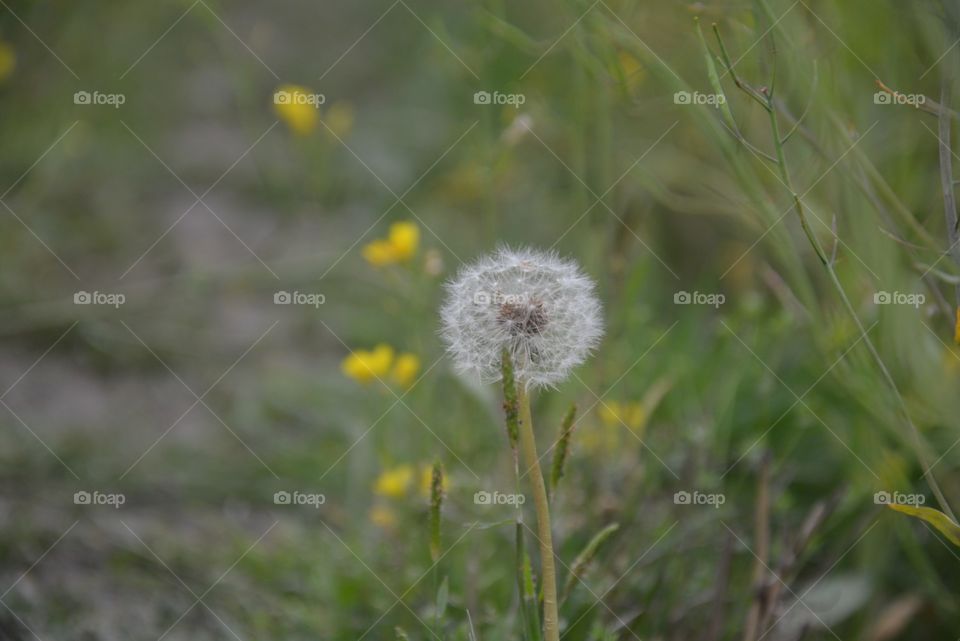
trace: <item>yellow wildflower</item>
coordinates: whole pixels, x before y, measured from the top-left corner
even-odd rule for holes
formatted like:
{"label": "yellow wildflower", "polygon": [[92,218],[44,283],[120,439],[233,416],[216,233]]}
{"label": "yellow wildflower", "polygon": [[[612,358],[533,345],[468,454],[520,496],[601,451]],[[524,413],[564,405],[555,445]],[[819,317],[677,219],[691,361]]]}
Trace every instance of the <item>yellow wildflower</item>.
{"label": "yellow wildflower", "polygon": [[419,242],[419,228],[414,222],[406,221],[392,224],[387,238],[374,240],[366,245],[362,251],[364,258],[371,264],[378,267],[394,263],[407,261],[417,254]]}
{"label": "yellow wildflower", "polygon": [[0,40],[0,81],[4,80],[10,76],[14,70],[16,58],[15,53],[12,47],[9,43]]}
{"label": "yellow wildflower", "polygon": [[409,353],[404,353],[397,358],[391,374],[391,379],[398,385],[405,388],[409,387],[415,381],[420,368],[420,359],[415,354]]}
{"label": "yellow wildflower", "polygon": [[274,94],[274,109],[279,118],[295,133],[302,136],[310,134],[316,127],[319,121],[319,113],[318,109],[319,95],[306,88],[298,85],[286,84],[279,87]]}
{"label": "yellow wildflower", "polygon": [[397,524],[397,517],[394,511],[387,506],[381,505],[375,505],[370,509],[369,516],[371,522],[375,525],[384,529],[391,529]]}
{"label": "yellow wildflower", "polygon": [[345,375],[356,380],[361,383],[367,383],[375,379],[385,377],[389,371],[394,359],[394,349],[387,344],[379,344],[371,351],[357,350],[348,355],[341,363],[341,368]]}
{"label": "yellow wildflower", "polygon": [[378,239],[364,246],[362,250],[362,255],[370,264],[378,267],[390,264],[395,262],[395,255],[391,243],[387,240],[382,240]]}
{"label": "yellow wildflower", "polygon": [[408,491],[413,481],[414,474],[414,470],[412,466],[404,464],[383,471],[375,482],[374,488],[374,492],[379,495],[394,499],[403,497]]}
{"label": "yellow wildflower", "polygon": [[398,222],[391,225],[388,239],[392,247],[397,260],[402,261],[408,260],[416,254],[419,243],[419,228],[415,223],[408,221],[403,222]]}
{"label": "yellow wildflower", "polygon": [[602,421],[609,426],[614,426],[625,425],[632,430],[636,431],[644,426],[646,422],[647,413],[642,403],[637,402],[621,403],[614,401],[609,401],[601,405],[600,410],[600,416]]}
{"label": "yellow wildflower", "polygon": [[353,128],[354,120],[354,112],[352,107],[348,104],[344,102],[336,102],[329,107],[323,117],[323,121],[329,129],[328,133],[338,138],[342,138],[348,135]]}

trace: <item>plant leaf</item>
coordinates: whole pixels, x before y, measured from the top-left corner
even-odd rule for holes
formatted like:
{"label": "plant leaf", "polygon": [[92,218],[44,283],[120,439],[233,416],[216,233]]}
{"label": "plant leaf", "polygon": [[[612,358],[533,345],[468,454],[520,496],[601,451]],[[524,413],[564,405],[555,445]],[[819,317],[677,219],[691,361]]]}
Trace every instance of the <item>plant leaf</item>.
{"label": "plant leaf", "polygon": [[448,577],[445,576],[438,590],[436,600],[436,617],[439,621],[444,615],[447,607],[449,596],[449,586]]}
{"label": "plant leaf", "polygon": [[925,521],[934,527],[950,540],[956,546],[960,547],[960,526],[952,520],[945,514],[933,508],[912,506],[893,503],[890,503],[886,506],[896,511],[921,519]]}

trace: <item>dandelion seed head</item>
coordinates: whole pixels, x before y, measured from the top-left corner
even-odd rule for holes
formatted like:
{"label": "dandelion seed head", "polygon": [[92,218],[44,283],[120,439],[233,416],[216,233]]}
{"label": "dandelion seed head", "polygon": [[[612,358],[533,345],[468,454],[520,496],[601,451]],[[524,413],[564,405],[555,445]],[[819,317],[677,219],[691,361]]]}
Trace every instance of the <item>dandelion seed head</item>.
{"label": "dandelion seed head", "polygon": [[492,254],[462,268],[457,276],[446,285],[447,295],[441,310],[441,333],[458,370],[478,377],[483,382],[493,382],[501,379],[501,360],[504,349],[511,355],[517,379],[530,387],[552,386],[568,377],[572,369],[582,363],[599,342],[602,335],[602,309],[594,291],[594,284],[574,262],[562,259],[552,252],[501,247]]}

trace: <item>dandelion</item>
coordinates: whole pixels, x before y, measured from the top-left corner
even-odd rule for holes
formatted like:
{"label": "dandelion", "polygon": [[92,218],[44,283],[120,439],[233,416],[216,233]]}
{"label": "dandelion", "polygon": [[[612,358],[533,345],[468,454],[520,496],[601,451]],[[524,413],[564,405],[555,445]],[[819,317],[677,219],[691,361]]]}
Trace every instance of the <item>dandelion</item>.
{"label": "dandelion", "polygon": [[309,89],[298,85],[286,84],[279,87],[274,95],[274,109],[278,117],[295,133],[302,136],[310,135],[319,122],[319,113],[314,98],[315,94]]}
{"label": "dandelion", "polygon": [[593,282],[573,262],[561,259],[556,254],[527,249],[500,248],[493,254],[462,269],[456,278],[447,285],[447,298],[441,310],[442,333],[455,364],[460,371],[477,376],[484,382],[500,381],[502,352],[506,350],[513,363],[517,381],[528,387],[552,386],[568,377],[573,368],[582,363],[598,343],[603,331],[601,306],[595,295]]}
{"label": "dandelion", "polygon": [[415,381],[420,369],[420,360],[417,355],[410,353],[404,353],[397,357],[390,376],[392,381],[402,388],[409,388]]}
{"label": "dandelion", "polygon": [[394,359],[394,349],[386,344],[379,344],[372,351],[357,350],[348,355],[341,363],[341,368],[344,374],[364,384],[368,383],[376,379],[382,379],[387,376]]}
{"label": "dandelion", "polygon": [[559,641],[558,599],[548,497],[535,442],[529,393],[535,388],[555,385],[568,377],[574,367],[582,363],[599,342],[602,332],[601,306],[595,295],[593,282],[583,274],[575,263],[560,259],[556,254],[527,249],[515,250],[504,247],[466,267],[447,286],[447,297],[441,309],[442,335],[457,368],[462,372],[478,376],[481,381],[504,380],[505,405],[511,442],[518,436],[531,484],[537,517],[545,641]]}
{"label": "dandelion", "polygon": [[403,464],[383,471],[374,483],[374,493],[388,498],[398,499],[404,497],[408,492],[414,480],[414,469],[411,465]]}

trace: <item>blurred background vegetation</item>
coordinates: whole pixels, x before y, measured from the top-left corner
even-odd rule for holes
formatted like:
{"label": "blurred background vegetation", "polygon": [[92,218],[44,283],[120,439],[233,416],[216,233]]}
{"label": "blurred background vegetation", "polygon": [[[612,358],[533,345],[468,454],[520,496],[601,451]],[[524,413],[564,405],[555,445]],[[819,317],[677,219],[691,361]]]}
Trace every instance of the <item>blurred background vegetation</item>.
{"label": "blurred background vegetation", "polygon": [[[459,266],[502,242],[554,249],[579,261],[598,283],[609,327],[601,350],[568,384],[535,399],[540,446],[547,451],[571,402],[580,408],[566,474],[552,501],[561,585],[587,541],[612,522],[620,526],[573,583],[561,610],[565,639],[949,639],[957,634],[958,551],[935,530],[876,504],[875,492],[922,494],[933,508],[932,477],[953,506],[960,498],[955,284],[960,274],[947,251],[938,133],[946,117],[875,96],[877,79],[896,91],[941,102],[941,79],[956,76],[956,9],[933,2],[778,0],[658,3],[612,0],[437,2],[55,2],[4,0],[0,12],[0,85],[4,153],[0,157],[0,341],[0,475],[0,639],[393,639],[398,626],[412,639],[520,639],[524,626],[519,617],[512,508],[474,504],[474,492],[514,488],[498,390],[456,377],[441,351],[436,313],[444,282]],[[427,533],[428,468],[436,459],[446,470],[441,559],[432,562]],[[779,163],[768,114],[747,92],[770,99],[786,141]],[[277,505],[275,492],[323,493],[323,506]],[[75,504],[74,493],[123,493],[122,507]],[[748,89],[740,92],[723,66],[713,22]],[[122,306],[74,304],[77,292],[124,295]],[[722,494],[721,506],[676,504],[675,493]],[[475,92],[522,96],[522,105],[476,103]],[[276,92],[324,99],[320,106],[274,104]],[[279,304],[283,292],[322,296],[322,305]],[[719,95],[725,105],[685,104],[677,93]],[[722,296],[722,305],[681,304],[684,292]],[[920,305],[882,304],[884,294],[923,295]],[[84,104],[78,93],[122,97],[122,104]],[[803,232],[790,189],[801,199],[811,235]],[[817,259],[811,236],[829,255],[828,269]]]}

